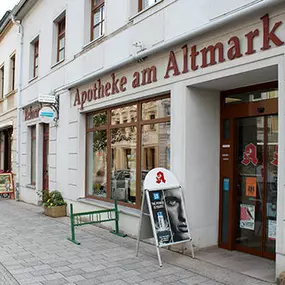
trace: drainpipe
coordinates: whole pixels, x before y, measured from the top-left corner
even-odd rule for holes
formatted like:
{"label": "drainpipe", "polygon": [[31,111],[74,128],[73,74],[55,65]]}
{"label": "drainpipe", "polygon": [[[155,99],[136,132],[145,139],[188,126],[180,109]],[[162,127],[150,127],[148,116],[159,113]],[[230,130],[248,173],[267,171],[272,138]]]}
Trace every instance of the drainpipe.
{"label": "drainpipe", "polygon": [[20,168],[21,162],[20,164],[21,156],[21,122],[22,118],[21,105],[21,99],[22,77],[22,63],[23,41],[23,27],[20,21],[19,20],[15,20],[15,18],[13,14],[11,14],[11,19],[13,23],[14,24],[18,26],[18,33],[20,37],[19,45],[18,46],[19,48],[17,54],[18,59],[17,62],[17,139],[17,154],[16,163],[17,167],[16,180],[16,201],[19,201],[20,189]]}
{"label": "drainpipe", "polygon": [[250,4],[235,11],[224,15],[216,19],[211,20],[206,24],[194,29],[153,47],[144,50],[123,60],[105,68],[99,71],[94,72],[84,77],[69,83],[65,85],[54,90],[56,93],[70,89],[76,86],[81,85],[90,81],[94,79],[102,76],[110,72],[145,58],[145,57],[153,55],[190,40],[190,39],[211,31],[231,23],[231,22],[245,16],[249,16],[253,13],[263,9],[268,9],[268,8],[281,3],[285,1],[279,0],[257,0]]}

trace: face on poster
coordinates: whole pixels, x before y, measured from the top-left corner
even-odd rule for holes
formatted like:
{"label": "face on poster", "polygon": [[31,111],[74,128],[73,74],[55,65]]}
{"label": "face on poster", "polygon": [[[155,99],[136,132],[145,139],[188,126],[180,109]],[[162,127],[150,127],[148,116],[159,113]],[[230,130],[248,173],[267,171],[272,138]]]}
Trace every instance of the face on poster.
{"label": "face on poster", "polygon": [[158,243],[160,246],[190,240],[190,236],[189,229],[187,222],[182,195],[181,188],[175,188],[177,189],[172,189],[153,191],[149,192],[152,212],[156,233]]}

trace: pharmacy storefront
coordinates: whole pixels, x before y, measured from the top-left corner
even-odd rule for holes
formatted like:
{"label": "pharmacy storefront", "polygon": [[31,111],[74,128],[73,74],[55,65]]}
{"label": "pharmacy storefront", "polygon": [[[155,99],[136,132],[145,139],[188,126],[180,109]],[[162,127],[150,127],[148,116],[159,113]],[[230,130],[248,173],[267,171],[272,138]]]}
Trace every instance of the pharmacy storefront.
{"label": "pharmacy storefront", "polygon": [[[283,130],[285,110],[284,85],[285,15],[279,10],[212,32],[156,55],[149,56],[139,63],[132,64],[78,86],[74,86],[62,96],[61,105],[70,106],[66,112],[61,108],[63,115],[60,120],[58,142],[68,146],[59,153],[59,167],[67,173],[58,178],[65,196],[75,203],[78,210],[109,207],[114,199],[120,200],[120,228],[134,237],[137,233],[143,182],[147,172],[156,167],[163,167],[171,170],[182,184],[194,246],[200,248],[216,245],[229,250],[237,250],[275,260],[279,274],[285,262],[285,250],[283,234],[285,176],[280,174],[284,169],[285,134]],[[64,138],[61,128],[69,129],[69,138]]]}

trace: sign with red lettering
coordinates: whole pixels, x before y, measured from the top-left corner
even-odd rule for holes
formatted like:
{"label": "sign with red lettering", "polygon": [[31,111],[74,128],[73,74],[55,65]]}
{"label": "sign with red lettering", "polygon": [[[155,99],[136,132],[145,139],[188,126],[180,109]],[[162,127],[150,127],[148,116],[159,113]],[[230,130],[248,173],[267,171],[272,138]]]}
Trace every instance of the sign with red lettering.
{"label": "sign with red lettering", "polygon": [[[134,71],[131,79],[124,76],[119,77],[114,73],[110,74],[110,79],[105,82],[99,79],[88,88],[82,91],[76,90],[73,106],[79,106],[82,111],[86,103],[96,101],[103,98],[119,94],[124,92],[129,88],[135,89],[145,85],[152,84],[158,81],[158,74],[164,74],[161,79],[166,80],[171,77],[175,77],[184,74],[209,67],[221,63],[234,60],[246,56],[254,54],[259,50],[263,51],[268,50],[274,47],[284,46],[284,42],[280,37],[280,28],[283,24],[282,20],[270,23],[270,16],[267,14],[260,18],[260,27],[250,30],[242,36],[233,35],[222,42],[214,42],[206,46],[198,47],[195,43],[190,46],[186,43],[181,47],[182,53],[171,50],[166,63],[164,72],[158,72],[157,67],[154,65],[143,68],[143,69]],[[246,45],[244,49],[241,45],[244,41]],[[177,54],[181,54],[181,58],[177,60]],[[255,46],[256,43],[260,43],[260,46]]]}
{"label": "sign with red lettering", "polygon": [[251,163],[255,166],[256,166],[258,162],[257,155],[257,149],[255,145],[251,143],[247,145],[246,144],[245,149],[243,155],[243,161],[242,159],[241,163],[246,166],[250,164]]}

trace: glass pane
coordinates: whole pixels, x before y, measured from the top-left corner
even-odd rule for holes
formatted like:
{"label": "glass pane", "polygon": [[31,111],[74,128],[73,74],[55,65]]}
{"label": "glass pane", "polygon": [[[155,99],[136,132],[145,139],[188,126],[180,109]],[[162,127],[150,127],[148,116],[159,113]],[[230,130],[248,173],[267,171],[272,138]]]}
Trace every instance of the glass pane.
{"label": "glass pane", "polygon": [[65,46],[65,37],[62,37],[59,41],[59,50],[63,49]]}
{"label": "glass pane", "polygon": [[106,192],[107,170],[107,134],[105,129],[101,131],[97,131],[88,133],[87,138],[87,150],[88,154],[87,159],[87,180],[88,194],[94,196],[102,197],[106,197]]}
{"label": "glass pane", "polygon": [[34,77],[37,77],[38,75],[38,67],[35,67],[34,72]]}
{"label": "glass pane", "polygon": [[96,26],[95,26],[93,30],[93,39],[96,39],[101,36],[101,24],[100,24]]}
{"label": "glass pane", "polygon": [[267,175],[267,186],[266,209],[266,233],[265,250],[268,252],[275,253],[276,229],[276,224],[277,202],[277,188],[278,156],[278,115],[274,116],[269,116],[267,119]]}
{"label": "glass pane", "polygon": [[273,90],[257,91],[244,93],[231,95],[226,97],[225,99],[225,103],[228,104],[236,104],[246,102],[252,102],[270,99],[277,98],[278,96],[278,90],[276,89],[271,89]]}
{"label": "glass pane", "polygon": [[236,239],[236,243],[256,250],[262,250],[262,207],[264,176],[264,117],[251,118],[241,119],[237,121],[238,132],[237,151],[237,168],[238,172],[237,183],[237,212]]}
{"label": "glass pane", "polygon": [[156,101],[152,101],[145,103],[142,104],[142,119],[145,120],[155,119],[160,118],[169,117],[170,115],[170,98],[164,98],[166,99],[161,99]]}
{"label": "glass pane", "polygon": [[94,16],[93,24],[94,26],[100,22],[102,21],[101,14],[101,9],[99,9],[95,11]]}
{"label": "glass pane", "polygon": [[88,118],[88,128],[93,128],[103,126],[107,124],[107,113],[105,112],[101,112],[103,113],[98,113],[93,115],[89,115]]}
{"label": "glass pane", "polygon": [[141,191],[143,191],[143,185],[145,177],[150,170],[157,167],[162,167],[170,170],[170,122],[166,123],[162,123],[149,125],[144,125],[142,128],[142,139],[141,162]]}
{"label": "glass pane", "polygon": [[65,31],[65,17],[59,24],[59,34]]}
{"label": "glass pane", "polygon": [[111,121],[112,125],[127,123],[136,122],[137,120],[137,105],[130,105],[132,106],[127,106],[111,110]]}
{"label": "glass pane", "polygon": [[136,128],[128,127],[126,128],[111,129],[112,164],[111,162],[111,199],[115,199],[129,203],[136,204],[136,142],[137,144]]}
{"label": "glass pane", "polygon": [[142,9],[145,9],[157,2],[157,0],[142,0]]}
{"label": "glass pane", "polygon": [[64,49],[60,51],[59,52],[59,59],[58,60],[60,61],[64,59],[65,57],[65,50]]}
{"label": "glass pane", "polygon": [[223,139],[230,139],[230,121],[229,119],[225,119],[224,121],[223,119]]}

